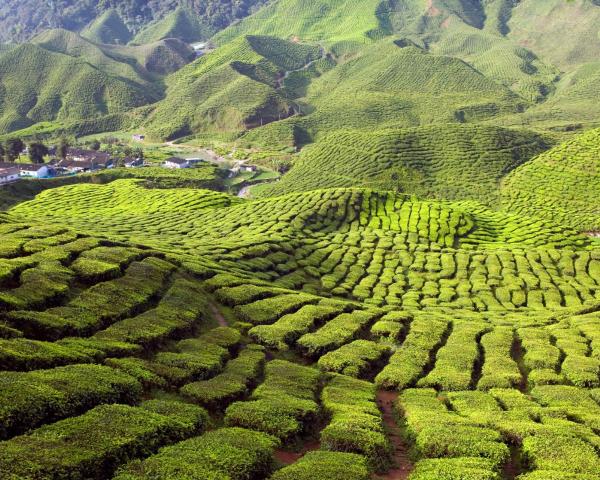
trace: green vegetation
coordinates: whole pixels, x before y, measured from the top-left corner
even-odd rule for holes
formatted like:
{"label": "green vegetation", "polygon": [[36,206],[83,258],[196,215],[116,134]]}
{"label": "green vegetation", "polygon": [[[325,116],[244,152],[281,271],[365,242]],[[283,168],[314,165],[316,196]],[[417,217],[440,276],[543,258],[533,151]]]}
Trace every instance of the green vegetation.
{"label": "green vegetation", "polygon": [[139,32],[132,40],[134,44],[143,44],[150,43],[168,38],[177,38],[187,43],[207,39],[215,33],[214,29],[210,26],[199,16],[192,11],[186,8],[178,8],[157,22],[149,25]]}
{"label": "green vegetation", "polygon": [[508,209],[523,215],[542,215],[548,218],[552,218],[564,225],[573,227],[581,231],[595,231],[600,229],[596,191],[598,191],[599,179],[597,163],[600,141],[600,130],[592,130],[541,155],[513,171],[503,182],[501,192],[503,205]]}
{"label": "green vegetation", "polygon": [[116,10],[112,9],[105,11],[101,16],[97,18],[81,32],[82,36],[96,43],[105,44],[126,44],[130,41],[132,37],[131,33]]}
{"label": "green vegetation", "polygon": [[[429,1],[277,0],[247,17],[256,2],[146,2],[146,10],[130,0],[98,4],[84,37],[65,30],[44,31],[29,43],[0,49],[7,71],[0,99],[5,131],[25,128],[2,138],[10,159],[19,158],[23,136],[31,147],[46,137],[118,130],[77,140],[81,144],[108,149],[118,157],[142,152],[153,166],[170,154],[211,158],[220,168],[203,162],[193,169],[125,168],[49,180],[24,180],[0,187],[0,335],[0,476],[10,479],[363,480],[382,477],[416,480],[600,480],[600,261],[598,189],[598,2],[589,0],[534,2],[433,0]],[[206,38],[219,30],[196,61],[187,42]],[[64,19],[75,14],[64,1]]]}

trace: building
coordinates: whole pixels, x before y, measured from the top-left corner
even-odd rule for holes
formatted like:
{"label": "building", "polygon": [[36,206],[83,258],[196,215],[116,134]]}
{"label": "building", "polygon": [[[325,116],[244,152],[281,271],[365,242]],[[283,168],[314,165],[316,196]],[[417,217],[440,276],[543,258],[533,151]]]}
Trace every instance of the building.
{"label": "building", "polygon": [[167,159],[164,163],[164,167],[174,169],[189,168],[192,166],[191,165],[189,161],[185,159],[177,157],[172,157]]}
{"label": "building", "polygon": [[67,150],[66,160],[78,162],[92,162],[95,164],[104,166],[104,167],[108,165],[111,159],[110,154],[93,150],[89,150],[74,148],[69,147]]}
{"label": "building", "polygon": [[99,164],[92,160],[84,160],[80,161],[70,160],[61,160],[56,166],[59,171],[61,171],[72,174],[95,171],[100,170],[105,168],[105,164]]}
{"label": "building", "polygon": [[243,172],[255,172],[257,171],[257,167],[253,165],[242,165],[239,169]]}
{"label": "building", "polygon": [[145,140],[145,135],[141,134],[133,134],[132,136],[132,140],[140,142]]}
{"label": "building", "polygon": [[0,166],[0,185],[4,185],[12,183],[19,180],[20,176],[20,171],[19,167],[15,166],[6,167]]}
{"label": "building", "polygon": [[123,159],[123,164],[125,168],[133,168],[140,167],[144,165],[144,161],[142,158],[138,158],[134,159],[129,157],[125,157],[127,158]]}
{"label": "building", "polygon": [[49,166],[45,164],[19,164],[20,174],[21,177],[40,178],[47,178],[51,176],[51,172]]}

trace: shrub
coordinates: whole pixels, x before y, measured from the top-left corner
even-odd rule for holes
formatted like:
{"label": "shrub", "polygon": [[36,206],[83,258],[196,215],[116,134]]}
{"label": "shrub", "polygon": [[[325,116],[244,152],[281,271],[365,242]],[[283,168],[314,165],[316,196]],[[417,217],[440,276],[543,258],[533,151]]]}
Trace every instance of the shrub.
{"label": "shrub", "polygon": [[[122,405],[101,405],[81,416],[68,419],[35,430],[31,433],[0,443],[0,470],[12,478],[34,479],[69,478],[73,479],[104,478],[112,473],[116,466],[125,460],[153,452],[163,445],[191,435],[199,431],[206,422],[207,415],[200,407],[178,403],[170,405],[166,402],[155,402],[142,408]],[[166,410],[167,414],[158,413]]]}
{"label": "shrub", "polygon": [[26,373],[14,372],[0,372],[0,438],[6,438],[42,424],[62,418],[78,414],[101,403],[133,402],[141,395],[141,388],[138,382],[128,375],[103,366],[91,365],[74,365],[48,370],[40,370]]}
{"label": "shrub", "polygon": [[385,471],[391,464],[391,446],[388,441],[383,425],[381,415],[375,401],[375,386],[371,383],[340,375],[336,375],[330,381],[323,391],[322,397],[324,410],[331,415],[331,420],[321,433],[322,449],[363,454],[372,468],[377,471]]}
{"label": "shrub", "polygon": [[277,439],[261,433],[239,428],[222,428],[162,449],[156,454],[144,460],[136,460],[121,468],[114,479],[122,480],[152,479],[156,478],[216,479],[233,478],[241,480],[251,480],[268,475],[271,469],[273,448],[278,445]]}
{"label": "shrub", "polygon": [[357,340],[339,348],[339,349],[328,353],[321,357],[318,362],[319,367],[326,371],[336,372],[354,377],[363,377],[378,366],[390,351],[390,347],[366,340]]}
{"label": "shrub", "polygon": [[360,455],[349,453],[318,451],[314,451],[308,453],[296,462],[276,472],[271,478],[271,480],[367,480],[371,478],[365,459]]}

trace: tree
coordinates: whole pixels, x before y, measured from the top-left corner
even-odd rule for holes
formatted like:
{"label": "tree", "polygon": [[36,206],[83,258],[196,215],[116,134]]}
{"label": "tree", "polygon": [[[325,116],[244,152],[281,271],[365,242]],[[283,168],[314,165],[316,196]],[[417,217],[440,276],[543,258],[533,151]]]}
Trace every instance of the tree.
{"label": "tree", "polygon": [[12,138],[7,140],[5,145],[6,155],[9,161],[14,162],[24,150],[25,146],[23,142],[20,138]]}
{"label": "tree", "polygon": [[3,160],[5,156],[5,152],[6,153],[3,145],[1,143],[0,145],[0,160]]}
{"label": "tree", "polygon": [[59,143],[57,147],[57,154],[62,160],[66,159],[69,147],[70,146],[68,141],[66,138],[62,137],[59,142]]}
{"label": "tree", "polygon": [[49,152],[47,146],[40,142],[34,142],[29,145],[29,155],[32,162],[37,164],[44,163],[44,158]]}
{"label": "tree", "polygon": [[90,148],[95,151],[98,151],[101,147],[101,143],[97,140],[93,140],[90,145]]}

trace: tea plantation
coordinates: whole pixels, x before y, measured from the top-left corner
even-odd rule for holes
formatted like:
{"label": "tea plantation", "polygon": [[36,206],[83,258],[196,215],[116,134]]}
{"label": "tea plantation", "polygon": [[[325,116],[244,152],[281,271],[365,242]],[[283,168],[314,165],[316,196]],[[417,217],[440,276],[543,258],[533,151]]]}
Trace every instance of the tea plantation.
{"label": "tea plantation", "polygon": [[108,133],[79,140],[100,140],[116,152],[131,146],[152,149],[152,161],[166,151],[213,157],[216,164],[187,169],[119,168],[50,179],[23,179],[0,187],[0,480],[600,480],[600,111],[597,100],[600,76],[597,0],[281,0],[129,2],[131,9],[114,0],[99,3],[92,23],[79,34],[56,28],[40,34],[27,44],[0,46],[0,133],[41,141],[41,135]]}
{"label": "tea plantation", "polygon": [[143,179],[124,178],[105,183],[81,183],[45,189],[31,200],[14,204],[1,218],[0,291],[1,471],[15,479],[91,478],[140,479],[373,479],[377,478],[444,479],[599,479],[600,465],[600,243],[549,220],[497,211],[473,201],[420,200],[413,196],[365,188],[325,189],[248,201],[214,191],[167,184],[155,189]]}

